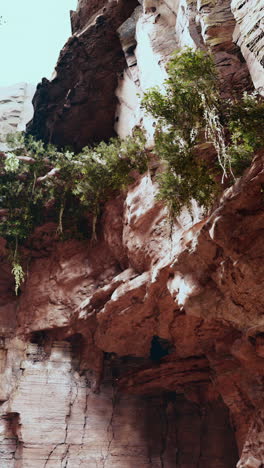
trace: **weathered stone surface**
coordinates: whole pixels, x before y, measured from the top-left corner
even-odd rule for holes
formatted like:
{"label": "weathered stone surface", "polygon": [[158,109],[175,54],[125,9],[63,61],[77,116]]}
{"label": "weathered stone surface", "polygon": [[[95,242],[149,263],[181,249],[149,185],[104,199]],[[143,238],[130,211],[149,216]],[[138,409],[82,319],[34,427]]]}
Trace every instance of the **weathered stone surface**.
{"label": "weathered stone surface", "polygon": [[[262,209],[263,158],[260,154],[255,160],[252,167],[234,187],[227,190],[209,219],[201,219],[202,213],[193,204],[193,217],[184,210],[170,232],[163,207],[154,200],[155,189],[149,176],[141,177],[128,194],[123,206],[122,200],[108,203],[102,222],[107,228],[97,244],[80,241],[59,242],[42,236],[45,226],[36,232],[32,259],[28,267],[28,276],[18,300],[12,299],[16,305],[16,321],[1,345],[1,413],[5,427],[1,441],[3,463],[16,457],[26,466],[67,466],[148,466],[150,454],[153,466],[162,466],[160,455],[164,442],[163,425],[154,422],[158,414],[159,421],[170,410],[170,419],[167,460],[167,467],[173,467],[177,449],[180,466],[190,468],[196,466],[190,453],[198,451],[197,433],[181,432],[178,411],[184,421],[190,410],[192,419],[207,405],[212,409],[221,395],[227,419],[213,430],[212,437],[218,437],[217,452],[204,449],[200,466],[233,467],[238,458],[234,446],[227,456],[224,447],[231,435],[227,420],[229,409],[235,437],[242,455],[241,463],[252,455],[262,462],[262,452],[257,443],[253,446],[246,434],[263,403],[263,367],[261,349],[263,328],[261,307],[262,247],[263,214]],[[15,414],[18,426],[11,438],[9,418]],[[199,430],[208,434],[210,421],[206,417]],[[154,336],[163,338],[155,342],[160,344],[153,351]],[[176,403],[164,403],[168,393]],[[176,406],[180,395],[186,403]],[[157,424],[155,435],[150,430],[151,425]],[[40,238],[46,239],[42,249]]]}
{"label": "weathered stone surface", "polygon": [[231,97],[252,88],[251,78],[247,67],[241,55],[241,51],[233,41],[233,33],[236,24],[230,6],[230,0],[218,1],[210,0],[212,1],[199,2],[198,8],[199,22],[201,29],[201,35],[205,45],[210,47],[214,56],[217,67],[220,77],[221,94],[226,97]]}
{"label": "weathered stone surface", "polygon": [[162,391],[177,391],[177,393],[184,393],[184,388],[199,383],[197,385],[208,384],[210,380],[210,369],[208,359],[201,357],[189,358],[180,360],[177,355],[173,355],[163,358],[158,364],[150,366],[146,366],[133,372],[122,378],[118,382],[119,387],[128,393],[137,394],[154,394]]}
{"label": "weathered stone surface", "polygon": [[[106,362],[105,377],[99,394],[95,394],[92,390],[91,376],[87,373],[81,376],[72,369],[74,356],[69,341],[54,342],[49,354],[41,345],[32,343],[25,348],[25,360],[20,362],[20,378],[11,398],[1,408],[2,413],[0,439],[0,454],[1,466],[12,467],[19,463],[24,467],[62,466],[79,467],[114,467],[151,466],[159,468],[174,466],[177,459],[177,467],[195,467],[199,463],[209,468],[213,460],[218,468],[233,468],[236,457],[236,451],[232,434],[228,421],[228,412],[220,399],[212,401],[200,410],[198,405],[187,401],[182,395],[170,394],[150,397],[128,396],[118,393],[111,383],[116,370],[114,362]],[[204,432],[205,426],[209,432],[209,444]]]}
{"label": "weathered stone surface", "polygon": [[[246,20],[247,2],[240,8],[236,0],[232,2],[232,12],[230,0],[218,1],[144,1],[140,7],[135,0],[131,0],[129,5],[123,2],[97,3],[80,1],[76,12],[71,12],[73,35],[63,49],[56,67],[56,72],[52,81],[44,79],[38,87],[34,100],[35,115],[27,129],[37,137],[62,145],[68,144],[78,149],[89,143],[110,137],[114,134],[114,123],[116,132],[122,137],[130,133],[134,125],[143,124],[146,129],[150,145],[153,138],[153,120],[144,116],[140,104],[142,93],[152,86],[162,84],[166,76],[165,65],[172,52],[179,47],[189,46],[195,48],[211,48],[220,74],[222,93],[226,96],[252,88],[250,72],[256,87],[260,87],[261,71],[256,78],[256,69],[261,66],[254,60],[255,65],[249,66],[249,72],[240,52],[240,47],[247,60],[253,62],[244,51],[246,47],[243,38],[247,37],[250,21]],[[258,26],[261,17],[262,5],[259,1],[254,11],[254,20]],[[261,61],[262,39],[257,45],[258,49],[254,53]],[[233,41],[233,34],[237,41],[238,47]]]}
{"label": "weathered stone surface", "polygon": [[231,0],[231,6],[236,22],[236,27],[234,31],[234,41],[238,44],[245,59],[256,89],[264,96],[264,74],[263,72],[264,62],[264,5],[263,0],[256,0],[254,3],[249,0]]}
{"label": "weathered stone surface", "polygon": [[219,82],[222,95],[228,97],[252,88],[252,83],[248,69],[241,55],[240,49],[233,41],[234,28],[236,24],[230,6],[230,0],[221,1],[199,1],[175,0],[170,2],[164,1],[143,1],[143,10],[138,9],[138,13],[124,23],[118,30],[128,66],[120,76],[116,93],[119,102],[116,113],[117,119],[115,127],[118,134],[123,137],[130,133],[134,125],[143,125],[147,131],[148,143],[152,145],[154,128],[152,119],[144,115],[140,106],[141,97],[148,88],[158,85],[161,89],[166,75],[165,64],[174,50],[184,47],[210,49],[214,57],[219,74]]}
{"label": "weathered stone surface", "polygon": [[[264,353],[263,290],[263,204],[264,154],[258,154],[246,174],[223,194],[207,218],[194,201],[190,212],[185,209],[172,225],[167,221],[166,210],[155,198],[157,190],[151,171],[138,179],[125,194],[108,202],[100,221],[98,242],[72,240],[60,243],[55,234],[56,228],[51,222],[37,229],[30,244],[23,250],[27,275],[19,297],[15,297],[13,280],[6,257],[5,244],[1,241],[0,287],[0,466],[6,468],[135,468],[235,468],[259,468],[264,464],[263,441],[263,360]],[[35,96],[35,114],[31,126],[34,134],[61,145],[70,144],[79,149],[84,144],[112,135],[116,116],[116,131],[124,137],[136,123],[145,126],[150,146],[154,130],[153,121],[143,116],[138,95],[153,85],[161,85],[166,75],[165,64],[171,52],[179,46],[211,47],[221,76],[222,93],[242,92],[252,86],[248,69],[240,53],[239,46],[249,65],[251,75],[256,86],[261,75],[255,77],[250,58],[245,52],[245,35],[250,22],[243,3],[226,0],[147,0],[140,2],[90,2],[80,0],[77,11],[72,13],[73,34],[62,52],[52,81],[43,80]],[[251,12],[258,39],[262,3],[257,1]],[[236,21],[237,41],[237,46],[232,40]]]}
{"label": "weathered stone surface", "polygon": [[33,107],[31,103],[35,90],[35,86],[25,83],[21,83],[7,87],[0,87],[0,149],[5,149],[5,139],[7,134],[19,131],[24,131],[27,123],[32,118],[33,112]]}
{"label": "weathered stone surface", "polygon": [[[125,61],[116,30],[133,11],[137,4],[136,0],[118,2],[112,1],[105,4],[103,8],[96,10],[96,15],[81,21],[77,19],[73,35],[68,41],[61,52],[55,71],[54,78],[50,81],[43,79],[41,84],[39,84],[33,102],[35,111],[33,119],[27,128],[30,133],[37,137],[61,146],[68,145],[78,150],[90,143],[106,139],[114,134],[113,130],[115,115],[116,99],[114,92],[117,85],[117,74],[123,71]],[[86,4],[80,10],[86,12]]]}
{"label": "weathered stone surface", "polygon": [[263,439],[264,435],[263,418],[263,410],[259,410],[255,415],[252,422],[247,439],[246,443],[243,449],[242,455],[240,461],[237,466],[239,468],[247,468],[252,467],[260,468],[264,457],[263,450]]}

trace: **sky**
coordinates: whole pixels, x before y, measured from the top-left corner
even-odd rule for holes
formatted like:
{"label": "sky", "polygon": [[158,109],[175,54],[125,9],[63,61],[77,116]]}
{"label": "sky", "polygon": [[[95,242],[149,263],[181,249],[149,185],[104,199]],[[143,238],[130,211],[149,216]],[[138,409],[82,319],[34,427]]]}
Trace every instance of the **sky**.
{"label": "sky", "polygon": [[44,77],[49,79],[53,72],[60,51],[71,33],[69,10],[76,10],[77,0],[0,0],[0,16],[2,16],[2,23],[0,26],[0,86],[6,86],[21,82],[25,82],[36,84]]}

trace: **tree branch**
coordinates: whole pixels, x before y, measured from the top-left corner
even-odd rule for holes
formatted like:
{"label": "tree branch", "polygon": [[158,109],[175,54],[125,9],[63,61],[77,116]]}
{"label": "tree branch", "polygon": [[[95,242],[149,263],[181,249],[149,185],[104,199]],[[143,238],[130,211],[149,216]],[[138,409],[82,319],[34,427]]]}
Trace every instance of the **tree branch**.
{"label": "tree branch", "polygon": [[52,178],[56,176],[57,176],[60,171],[60,169],[56,168],[52,168],[46,175],[38,177],[36,182],[39,183],[44,181],[50,178]]}
{"label": "tree branch", "polygon": [[[34,164],[36,162],[35,159],[28,156],[16,156],[17,159],[23,162],[30,164]],[[8,157],[8,155],[3,152],[0,152],[0,157],[5,158],[3,159],[7,159]]]}

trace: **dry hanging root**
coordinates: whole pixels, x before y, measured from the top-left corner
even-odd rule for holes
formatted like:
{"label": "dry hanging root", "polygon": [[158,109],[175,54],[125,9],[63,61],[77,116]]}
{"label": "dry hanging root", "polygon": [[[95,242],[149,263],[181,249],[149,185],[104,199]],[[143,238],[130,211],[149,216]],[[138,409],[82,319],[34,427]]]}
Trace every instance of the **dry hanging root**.
{"label": "dry hanging root", "polygon": [[222,179],[222,184],[224,181],[224,179],[228,177],[227,169],[235,180],[235,177],[232,170],[230,158],[229,158],[227,153],[225,140],[224,129],[220,122],[219,114],[215,106],[207,104],[205,95],[201,93],[201,98],[203,103],[204,109],[204,116],[206,124],[206,130],[205,134],[207,139],[212,141],[216,151],[219,164],[223,172]]}
{"label": "dry hanging root", "polygon": [[18,295],[18,290],[21,284],[24,282],[25,276],[22,266],[18,263],[17,262],[13,262],[12,265],[12,273],[14,277],[15,281],[15,294]]}
{"label": "dry hanging root", "polygon": [[21,265],[20,264],[18,260],[18,241],[16,237],[16,239],[15,252],[14,252],[12,264],[12,273],[14,277],[15,281],[15,294],[18,295],[18,292],[19,288],[24,281],[25,279],[25,274]]}

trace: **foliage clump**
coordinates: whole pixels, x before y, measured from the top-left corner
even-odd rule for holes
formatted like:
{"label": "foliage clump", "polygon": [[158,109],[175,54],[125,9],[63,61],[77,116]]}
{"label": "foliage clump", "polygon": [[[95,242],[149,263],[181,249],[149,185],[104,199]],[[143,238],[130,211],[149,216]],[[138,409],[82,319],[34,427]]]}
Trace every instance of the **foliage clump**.
{"label": "foliage clump", "polygon": [[[221,169],[222,175],[222,182],[230,181],[241,174],[244,169],[249,165],[255,151],[264,146],[263,126],[264,122],[264,102],[255,94],[244,94],[242,98],[231,99],[221,99],[218,90],[218,81],[216,69],[212,56],[200,50],[185,49],[174,54],[167,67],[168,77],[164,83],[164,91],[156,87],[146,92],[143,98],[142,107],[155,118],[157,122],[154,151],[161,160],[164,168],[163,172],[158,176],[159,190],[158,198],[166,203],[171,216],[178,215],[184,205],[189,207],[193,198],[206,209],[210,207],[219,189],[218,181]],[[213,148],[214,157],[207,161],[205,155]]]}
{"label": "foliage clump", "polygon": [[264,100],[255,92],[251,94],[244,93],[241,99],[237,99],[227,104],[224,115],[229,133],[228,153],[234,173],[237,175],[241,175],[244,169],[248,167],[252,159],[253,154],[264,147]]}
{"label": "foliage clump", "polygon": [[10,153],[1,153],[0,188],[0,235],[6,239],[11,253],[10,255],[17,293],[20,284],[25,277],[19,261],[19,248],[30,236],[36,227],[44,222],[48,214],[57,220],[59,236],[63,233],[64,219],[71,218],[71,224],[78,224],[80,217],[85,213],[89,213],[93,219],[91,228],[92,238],[96,238],[96,224],[104,203],[134,180],[132,176],[133,170],[142,173],[147,169],[147,159],[145,149],[145,136],[139,129],[135,129],[133,135],[123,140],[116,138],[111,139],[109,143],[102,142],[97,146],[84,148],[81,153],[77,155],[70,151],[58,151],[55,147],[19,134],[10,136],[8,140],[9,147],[13,147]]}

